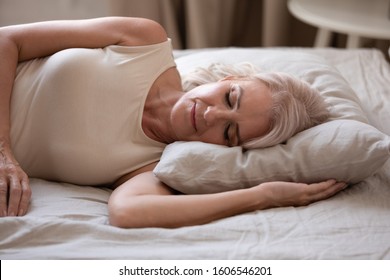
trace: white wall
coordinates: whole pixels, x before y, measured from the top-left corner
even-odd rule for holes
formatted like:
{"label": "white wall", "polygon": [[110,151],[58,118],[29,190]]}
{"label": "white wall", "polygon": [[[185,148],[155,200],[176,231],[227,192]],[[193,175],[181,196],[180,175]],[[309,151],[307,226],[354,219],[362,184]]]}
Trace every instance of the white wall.
{"label": "white wall", "polygon": [[110,15],[111,11],[112,0],[0,0],[0,26],[38,21],[58,19],[76,19],[97,17]]}

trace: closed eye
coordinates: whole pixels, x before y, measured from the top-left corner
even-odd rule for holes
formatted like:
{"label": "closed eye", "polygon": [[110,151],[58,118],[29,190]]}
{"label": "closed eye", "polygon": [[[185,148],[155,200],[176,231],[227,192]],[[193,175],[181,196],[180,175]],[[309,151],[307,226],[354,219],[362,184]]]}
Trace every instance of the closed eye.
{"label": "closed eye", "polygon": [[229,107],[230,108],[232,108],[232,103],[230,99],[231,98],[230,95],[230,90],[229,92],[225,94],[225,100],[227,104]]}
{"label": "closed eye", "polygon": [[224,132],[224,137],[225,141],[228,143],[229,147],[231,143],[230,142],[229,129],[230,131],[231,124],[228,124],[225,129]]}

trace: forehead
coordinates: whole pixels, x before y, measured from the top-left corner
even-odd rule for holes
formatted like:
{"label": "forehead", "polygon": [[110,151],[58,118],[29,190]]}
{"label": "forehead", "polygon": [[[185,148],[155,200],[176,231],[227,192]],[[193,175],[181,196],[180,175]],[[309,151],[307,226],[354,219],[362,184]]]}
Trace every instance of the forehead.
{"label": "forehead", "polygon": [[244,88],[246,92],[250,92],[252,94],[264,95],[270,94],[270,91],[267,85],[262,80],[255,78],[248,78],[244,79],[238,79],[236,80],[239,85]]}
{"label": "forehead", "polygon": [[238,122],[240,133],[241,142],[246,142],[252,139],[264,136],[269,131],[270,125],[270,115],[272,104],[272,98],[270,90],[265,83],[258,79],[253,79],[249,80],[237,81],[241,88],[240,114],[242,115],[239,122]]}

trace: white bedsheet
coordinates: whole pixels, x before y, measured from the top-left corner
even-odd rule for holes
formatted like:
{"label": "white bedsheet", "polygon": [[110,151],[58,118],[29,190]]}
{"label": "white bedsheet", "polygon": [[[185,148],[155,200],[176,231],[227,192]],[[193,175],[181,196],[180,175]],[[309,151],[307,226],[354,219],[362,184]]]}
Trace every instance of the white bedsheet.
{"label": "white bedsheet", "polygon": [[[107,201],[111,190],[49,182],[37,179],[30,179],[33,193],[30,211],[25,217],[9,217],[0,219],[0,259],[390,259],[390,161],[378,173],[361,183],[350,187],[331,199],[315,203],[309,206],[296,208],[292,207],[273,209],[240,215],[220,220],[206,225],[169,229],[150,228],[142,229],[120,229],[108,225],[107,214]],[[337,67],[356,91],[372,124],[390,136],[390,67],[379,51],[371,50],[301,49],[303,51],[321,55]],[[176,55],[185,55],[187,52],[177,52]]]}

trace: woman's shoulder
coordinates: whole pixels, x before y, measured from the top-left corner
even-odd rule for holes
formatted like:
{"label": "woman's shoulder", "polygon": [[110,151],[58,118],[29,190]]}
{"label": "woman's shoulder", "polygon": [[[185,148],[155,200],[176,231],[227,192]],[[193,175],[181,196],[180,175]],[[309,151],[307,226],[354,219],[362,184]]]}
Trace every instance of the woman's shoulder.
{"label": "woman's shoulder", "polygon": [[167,34],[165,30],[162,25],[155,21],[149,19],[141,18],[129,18],[124,20],[127,27],[127,32],[124,33],[124,37],[122,41],[121,45],[125,46],[144,45],[149,45],[158,44],[164,42],[168,40]]}

